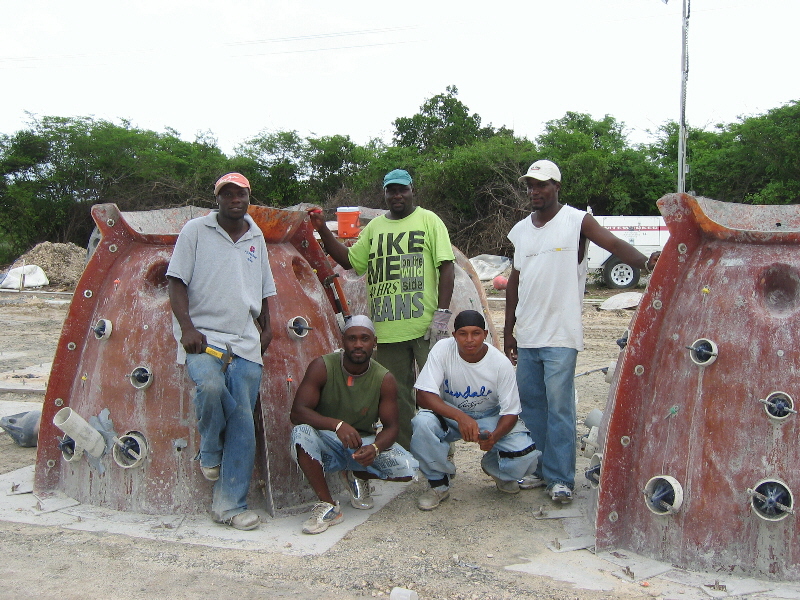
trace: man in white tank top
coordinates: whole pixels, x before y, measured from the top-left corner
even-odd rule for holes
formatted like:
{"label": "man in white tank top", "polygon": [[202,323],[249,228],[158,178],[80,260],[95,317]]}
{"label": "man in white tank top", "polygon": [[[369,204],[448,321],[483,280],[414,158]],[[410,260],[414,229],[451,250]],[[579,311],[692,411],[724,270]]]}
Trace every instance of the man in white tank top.
{"label": "man in white tank top", "polygon": [[536,474],[521,480],[520,487],[527,488],[546,484],[553,501],[571,502],[574,485],[576,450],[576,422],[573,379],[578,351],[584,350],[581,311],[587,271],[586,246],[590,240],[630,265],[651,272],[659,253],[654,253],[649,259],[629,244],[602,227],[590,214],[560,203],[561,173],[552,161],[540,160],[533,163],[526,174],[518,179],[526,185],[533,213],[512,227],[508,237],[515,247],[513,268],[507,285],[504,337],[505,354],[517,365],[517,380],[522,408],[521,417],[542,454]]}

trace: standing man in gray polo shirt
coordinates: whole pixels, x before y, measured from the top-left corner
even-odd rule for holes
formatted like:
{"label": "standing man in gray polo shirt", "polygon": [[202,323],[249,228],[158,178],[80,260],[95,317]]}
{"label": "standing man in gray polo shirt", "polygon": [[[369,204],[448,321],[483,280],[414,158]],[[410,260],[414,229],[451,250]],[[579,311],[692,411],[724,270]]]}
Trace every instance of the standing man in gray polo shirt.
{"label": "standing man in gray polo shirt", "polygon": [[[259,515],[248,509],[246,501],[255,460],[255,432],[253,413],[260,385],[263,366],[262,356],[272,339],[268,301],[276,292],[263,234],[248,213],[251,184],[240,173],[229,173],[218,180],[214,188],[218,209],[206,216],[189,221],[180,232],[167,272],[170,300],[173,313],[173,331],[178,344],[178,362],[187,366],[188,373],[196,385],[194,403],[200,438],[199,460],[203,476],[214,483],[212,513],[214,520],[242,530],[254,529],[259,523]],[[223,373],[223,360],[213,355],[223,353],[230,344],[234,357]]]}

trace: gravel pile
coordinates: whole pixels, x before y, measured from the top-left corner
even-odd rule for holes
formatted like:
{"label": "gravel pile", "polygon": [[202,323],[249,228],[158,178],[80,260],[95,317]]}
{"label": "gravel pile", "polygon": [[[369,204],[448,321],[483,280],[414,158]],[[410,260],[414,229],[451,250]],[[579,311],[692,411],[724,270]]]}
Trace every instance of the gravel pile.
{"label": "gravel pile", "polygon": [[12,268],[27,265],[37,265],[43,269],[49,280],[51,286],[68,287],[74,287],[82,274],[86,263],[86,249],[71,243],[58,243],[44,242],[37,245],[29,251],[21,256],[13,263]]}

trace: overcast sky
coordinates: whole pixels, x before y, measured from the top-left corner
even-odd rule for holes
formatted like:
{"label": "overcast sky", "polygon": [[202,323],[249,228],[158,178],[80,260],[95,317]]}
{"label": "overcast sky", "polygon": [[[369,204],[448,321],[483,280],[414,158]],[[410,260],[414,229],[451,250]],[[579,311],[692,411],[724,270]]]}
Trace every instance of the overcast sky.
{"label": "overcast sky", "polygon": [[[341,0],[246,1],[168,0],[127,2],[79,0],[0,0],[0,133],[11,134],[24,127],[27,115],[90,116],[111,120],[128,119],[134,126],[162,131],[169,126],[191,141],[197,132],[211,131],[225,152],[263,130],[296,130],[303,136],[345,134],[362,144],[375,137],[390,141],[394,118],[415,114],[424,100],[455,84],[461,101],[495,127],[504,125],[533,140],[546,121],[562,117],[566,111],[586,112],[599,119],[608,113],[626,124],[632,142],[648,141],[647,131],[679,116],[681,28],[681,0],[499,0],[492,2]],[[763,112],[799,98],[797,27],[800,22],[800,0],[692,0],[689,33],[690,66],[687,111],[688,125],[701,128]]]}

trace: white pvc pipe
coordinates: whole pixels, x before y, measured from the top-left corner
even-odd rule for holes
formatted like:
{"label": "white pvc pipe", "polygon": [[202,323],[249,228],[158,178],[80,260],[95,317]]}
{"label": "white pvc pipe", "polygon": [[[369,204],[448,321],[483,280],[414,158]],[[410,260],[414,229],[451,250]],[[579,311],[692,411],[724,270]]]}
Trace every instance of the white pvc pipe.
{"label": "white pvc pipe", "polygon": [[78,448],[84,448],[92,457],[99,458],[105,452],[106,446],[105,440],[101,434],[87,423],[84,419],[70,408],[66,407],[58,411],[54,417],[53,421],[54,425],[60,429],[76,442],[76,455]]}

